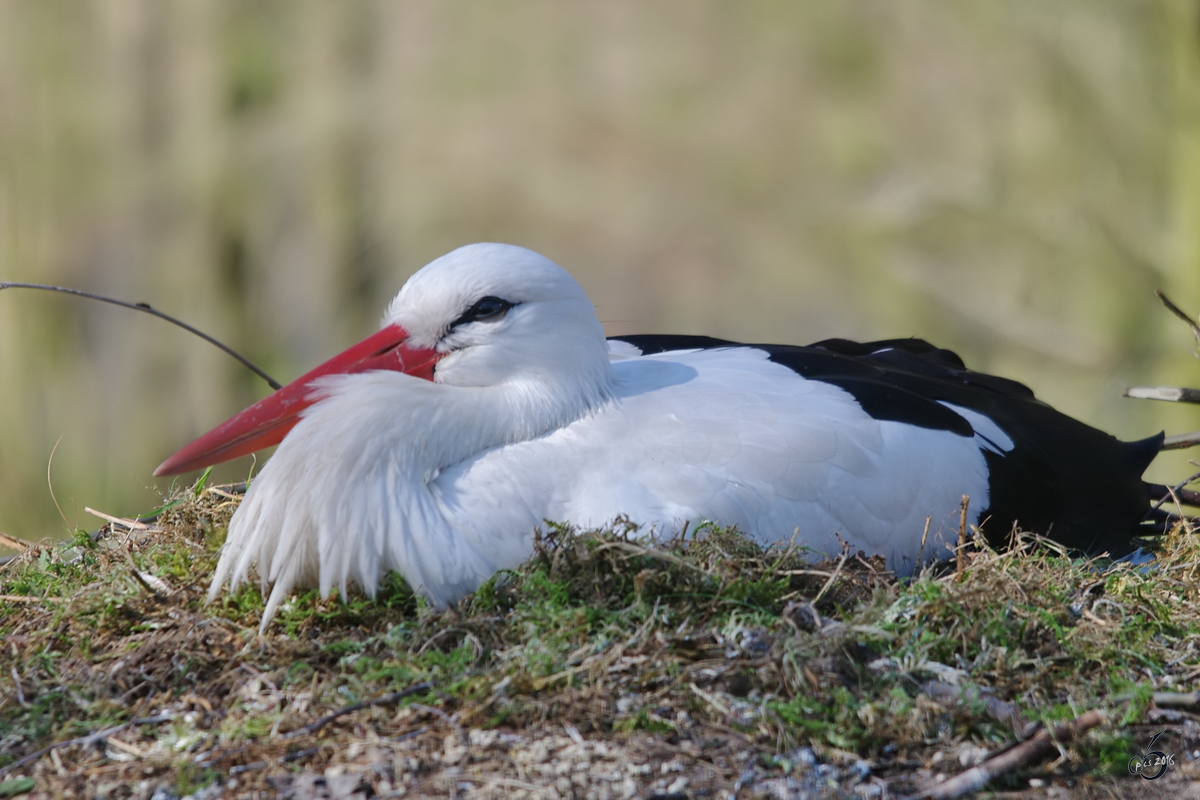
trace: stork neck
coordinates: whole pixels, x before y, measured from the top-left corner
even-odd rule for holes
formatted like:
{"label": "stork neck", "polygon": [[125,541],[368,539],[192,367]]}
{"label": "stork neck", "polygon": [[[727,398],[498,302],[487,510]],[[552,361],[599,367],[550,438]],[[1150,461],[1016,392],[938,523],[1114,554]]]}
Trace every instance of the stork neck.
{"label": "stork neck", "polygon": [[421,388],[429,390],[423,410],[410,416],[409,440],[416,445],[407,450],[415,455],[424,451],[427,480],[432,480],[437,471],[491,448],[532,439],[567,425],[592,412],[612,397],[610,380],[591,393],[578,392],[570,394],[549,391],[540,383],[513,382],[484,387],[467,387],[426,384]]}

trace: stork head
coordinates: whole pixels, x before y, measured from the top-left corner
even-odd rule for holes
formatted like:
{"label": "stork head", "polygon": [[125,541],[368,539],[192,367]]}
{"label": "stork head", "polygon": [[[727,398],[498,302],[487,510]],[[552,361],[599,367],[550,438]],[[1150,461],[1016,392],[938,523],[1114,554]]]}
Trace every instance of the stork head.
{"label": "stork head", "polygon": [[[413,275],[394,299],[385,315],[384,326],[396,326],[408,332],[408,346],[436,351],[439,355],[433,378],[437,383],[461,386],[487,386],[505,382],[551,382],[604,379],[608,363],[606,339],[588,297],[575,279],[553,262],[532,251],[508,244],[470,244],[437,259]],[[599,366],[603,374],[589,374]]]}
{"label": "stork head", "polygon": [[513,386],[523,397],[562,409],[564,415],[574,418],[608,397],[612,376],[604,332],[582,287],[569,274],[543,256],[521,247],[499,244],[476,244],[462,247],[428,264],[410,278],[387,309],[381,330],[221,424],[171,456],[154,471],[156,475],[177,474],[239,457],[280,442],[299,420],[303,411],[323,397],[318,379],[326,376],[389,369],[453,387]]}

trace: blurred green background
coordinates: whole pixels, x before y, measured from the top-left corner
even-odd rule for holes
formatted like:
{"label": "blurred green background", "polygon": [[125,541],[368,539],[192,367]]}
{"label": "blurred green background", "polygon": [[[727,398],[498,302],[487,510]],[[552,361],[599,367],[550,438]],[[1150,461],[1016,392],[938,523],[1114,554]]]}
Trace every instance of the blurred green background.
{"label": "blurred green background", "polygon": [[[1200,428],[1193,408],[1122,399],[1124,385],[1152,382],[1200,384],[1188,330],[1158,307],[1152,289],[1162,287],[1187,309],[1200,310],[1200,19],[1195,2],[871,0],[801,3],[703,1],[500,2],[236,0],[0,0],[0,279],[53,282],[150,303],[222,338],[285,382],[371,331],[404,278],[433,258],[464,243],[494,239],[535,248],[574,273],[588,290],[609,333],[672,332],[798,343],[829,337],[922,336],[958,351],[971,366],[1025,381],[1047,402],[1125,438]],[[84,505],[126,516],[152,509],[168,482],[149,473],[175,449],[268,391],[264,384],[222,353],[161,321],[106,305],[30,292],[0,291],[0,531],[29,539],[67,535],[45,482],[52,447],[54,488],[71,524],[94,529]],[[1184,455],[1155,466],[1154,477],[1179,479],[1191,471]],[[244,479],[249,460],[222,468],[220,478]]]}

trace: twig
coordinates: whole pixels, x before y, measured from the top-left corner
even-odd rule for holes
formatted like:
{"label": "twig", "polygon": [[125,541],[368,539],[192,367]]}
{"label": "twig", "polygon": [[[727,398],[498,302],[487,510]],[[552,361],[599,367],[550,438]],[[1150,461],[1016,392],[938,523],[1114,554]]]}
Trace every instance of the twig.
{"label": "twig", "polygon": [[1158,503],[1151,509],[1151,513],[1161,507],[1166,500],[1174,498],[1181,504],[1200,507],[1200,492],[1190,491],[1184,488],[1188,484],[1196,480],[1200,473],[1172,487],[1158,484],[1146,484],[1147,489],[1152,495],[1160,498]]}
{"label": "twig", "polygon": [[204,492],[214,494],[218,496],[233,500],[240,500],[245,493],[245,484],[240,484],[241,492],[234,494],[219,487],[210,487],[205,489]]}
{"label": "twig", "polygon": [[1129,387],[1124,390],[1124,395],[1134,399],[1147,399],[1171,402],[1200,403],[1200,389],[1160,386],[1142,386],[1138,387]]}
{"label": "twig", "polygon": [[628,542],[613,541],[601,544],[596,548],[597,552],[611,548],[623,550],[632,554],[661,559],[685,568],[689,568],[708,576],[709,572],[698,566],[669,553],[653,548],[644,547]]}
{"label": "twig", "polygon": [[593,664],[589,660],[584,663],[568,668],[560,672],[547,676],[534,679],[532,685],[535,691],[541,691],[559,681],[569,679],[578,673],[590,669]]}
{"label": "twig", "polygon": [[920,545],[917,562],[915,566],[915,574],[919,574],[923,568],[923,559],[928,535],[931,523],[931,515],[927,515],[925,522]]}
{"label": "twig", "polygon": [[233,357],[264,380],[275,390],[282,388],[281,384],[276,381],[261,369],[233,349],[212,337],[172,316],[153,308],[149,304],[141,302],[134,303],[123,301],[89,292],[53,285],[13,282],[0,282],[0,290],[12,288],[21,288],[36,289],[71,294],[116,305],[149,314],[169,322],[205,340]]}
{"label": "twig", "polygon": [[1166,308],[1179,318],[1187,323],[1191,329],[1198,343],[1200,343],[1200,327],[1192,317],[1177,306],[1170,300],[1166,296],[1162,291],[1156,289],[1155,294]]}
{"label": "twig", "polygon": [[840,560],[834,571],[829,577],[816,596],[812,599],[811,603],[814,607],[832,585],[839,575],[851,552],[849,548],[843,545],[843,552]]}
{"label": "twig", "polygon": [[721,702],[716,696],[701,689],[693,682],[689,682],[688,686],[692,689],[695,694],[723,715],[727,717],[732,713],[728,706]]}
{"label": "twig", "polygon": [[110,737],[106,742],[110,747],[138,758],[144,757],[146,755],[145,751],[129,743],[124,742],[114,737]]}
{"label": "twig", "polygon": [[1159,501],[1152,507],[1151,513],[1159,508],[1169,499],[1174,499],[1177,505],[1182,505],[1180,493],[1188,485],[1200,478],[1200,473],[1196,473],[1173,487],[1164,487],[1165,492]]}
{"label": "twig", "polygon": [[114,735],[132,726],[155,724],[170,721],[174,718],[166,714],[153,717],[145,718],[138,718],[126,723],[108,728],[80,737],[52,744],[26,756],[0,769],[0,779],[14,770],[60,748],[76,745],[90,745]]}
{"label": "twig", "polygon": [[12,549],[23,552],[31,546],[29,542],[9,536],[0,532],[0,546],[6,547]]}
{"label": "twig", "polygon": [[938,800],[950,800],[980,790],[995,778],[1005,773],[1036,763],[1055,751],[1057,742],[1070,740],[1105,722],[1107,717],[1104,711],[1097,709],[1085,713],[1072,722],[1055,727],[1053,732],[1045,728],[1041,729],[1031,738],[942,783],[926,787],[919,796]]}
{"label": "twig", "polygon": [[[424,726],[420,728],[395,737],[390,737],[385,741],[394,742],[402,742],[422,735],[428,732],[431,728]],[[312,748],[315,750],[318,748]]]}
{"label": "twig", "polygon": [[[163,580],[149,573],[144,573],[139,570],[131,563],[131,572],[133,576],[139,584],[158,599],[165,599],[170,593],[170,589]],[[156,588],[154,583],[162,584]]]}
{"label": "twig", "polygon": [[11,674],[14,684],[18,703],[21,707],[28,708],[29,706],[24,695],[19,673],[15,666],[11,668]]}
{"label": "twig", "polygon": [[236,765],[230,768],[228,772],[229,776],[234,776],[248,772],[267,768],[271,763],[267,761],[257,761],[242,765]]}
{"label": "twig", "polygon": [[437,776],[437,780],[450,782],[463,781],[484,784],[483,789],[495,787],[502,787],[522,790],[534,796],[542,796],[546,791],[547,787],[537,785],[511,778],[488,776],[475,776],[464,774],[447,775],[443,773]]}
{"label": "twig", "polygon": [[85,512],[97,517],[105,520],[112,524],[119,525],[130,530],[150,530],[150,526],[141,520],[126,518],[121,518],[104,513],[85,506]]}
{"label": "twig", "polygon": [[439,717],[455,730],[464,746],[468,744],[469,740],[467,735],[460,725],[455,722],[453,718],[444,711],[435,707],[416,703],[413,703],[408,706],[414,709],[432,714]]}
{"label": "twig", "polygon": [[331,722],[342,716],[360,710],[381,705],[392,705],[409,696],[430,690],[433,686],[427,682],[420,682],[405,689],[362,702],[346,706],[307,725],[282,735],[281,738],[288,739],[315,733]]}
{"label": "twig", "polygon": [[278,759],[280,763],[290,763],[316,754],[320,752],[320,747],[312,747],[285,755]]}
{"label": "twig", "polygon": [[441,637],[451,633],[462,633],[465,635],[470,635],[468,631],[464,629],[455,627],[443,629],[428,639],[421,647],[413,658],[415,659],[420,657],[428,647]]}
{"label": "twig", "polygon": [[16,595],[9,595],[5,594],[0,596],[0,602],[33,603],[49,602],[54,603],[61,602],[60,598]]}
{"label": "twig", "polygon": [[19,767],[36,760],[48,753],[59,748],[76,745],[88,745],[124,730],[128,727],[128,723],[115,726],[84,736],[56,743],[43,748],[16,761],[0,770],[0,778]]}
{"label": "twig", "polygon": [[1152,695],[1154,705],[1163,708],[1195,708],[1200,707],[1200,692],[1183,693],[1177,692],[1154,692]]}
{"label": "twig", "polygon": [[956,564],[956,580],[961,580],[966,566],[965,560],[966,556],[965,552],[967,542],[966,533],[968,509],[970,499],[968,495],[963,495],[961,499],[960,526],[959,531]]}
{"label": "twig", "polygon": [[799,569],[795,570],[782,570],[777,573],[782,576],[809,576],[830,578],[834,573],[827,570],[812,570]]}
{"label": "twig", "polygon": [[1159,450],[1166,450],[1185,449],[1200,444],[1200,431],[1196,431],[1189,433],[1176,435],[1165,437]]}
{"label": "twig", "polygon": [[255,771],[269,767],[272,763],[287,764],[317,754],[321,748],[313,747],[292,753],[267,761],[258,761],[231,767],[228,772],[231,777],[248,772]]}
{"label": "twig", "polygon": [[64,523],[68,529],[74,532],[78,525],[72,525],[67,519],[56,497],[53,487],[51,475],[53,459],[57,449],[65,433],[62,433],[53,447],[49,456],[47,468],[47,483],[53,501]]}

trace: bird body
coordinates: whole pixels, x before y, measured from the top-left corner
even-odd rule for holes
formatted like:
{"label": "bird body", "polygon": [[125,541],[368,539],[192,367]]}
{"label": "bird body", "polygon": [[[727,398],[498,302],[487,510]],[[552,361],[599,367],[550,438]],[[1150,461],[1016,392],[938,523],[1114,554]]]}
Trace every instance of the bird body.
{"label": "bird body", "polygon": [[596,528],[623,517],[661,536],[706,521],[735,526],[759,542],[793,541],[817,554],[836,554],[842,542],[884,557],[898,573],[909,573],[923,560],[947,553],[957,540],[963,496],[969,497],[968,521],[997,538],[1017,524],[1057,529],[1068,545],[1084,550],[1120,547],[1148,508],[1140,477],[1162,437],[1128,445],[1052,410],[1019,384],[966,370],[956,356],[915,339],[859,344],[834,339],[808,347],[745,345],[700,337],[636,336],[606,340],[585,293],[567,273],[534,252],[506,245],[471,245],[437,260],[412,277],[389,308],[382,332],[234,418],[164,463],[158,473],[177,472],[282,440],[234,516],[210,592],[247,580],[253,567],[269,597],[263,625],[294,586],[317,585],[323,594],[355,584],[372,595],[384,573],[394,569],[438,606],[455,602],[502,568],[515,566],[531,554],[534,529],[550,521]]}

